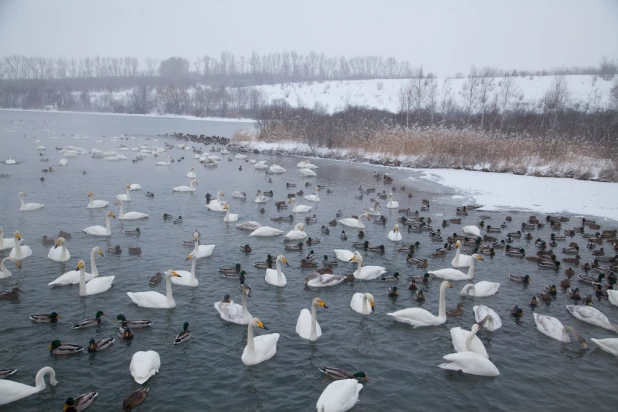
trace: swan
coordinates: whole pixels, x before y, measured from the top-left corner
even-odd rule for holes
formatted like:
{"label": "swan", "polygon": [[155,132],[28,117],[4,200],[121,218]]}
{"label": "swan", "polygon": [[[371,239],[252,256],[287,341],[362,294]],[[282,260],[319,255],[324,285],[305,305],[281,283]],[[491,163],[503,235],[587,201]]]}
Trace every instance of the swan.
{"label": "swan", "polygon": [[393,229],[394,230],[390,231],[387,235],[387,238],[392,241],[398,241],[402,240],[402,236],[400,232],[397,230],[399,230],[399,226],[400,225],[396,224]]}
{"label": "swan", "polygon": [[141,307],[152,308],[175,308],[176,304],[173,298],[172,292],[172,288],[170,280],[171,277],[180,277],[180,275],[170,269],[165,272],[166,280],[166,295],[154,291],[140,292],[127,292],[127,294],[132,301],[132,302]]}
{"label": "swan", "polygon": [[112,286],[113,281],[116,276],[95,277],[87,283],[85,281],[85,263],[82,259],[78,263],[77,268],[80,272],[80,285],[79,296],[90,296],[100,294],[109,290]]}
{"label": "swan", "polygon": [[223,220],[225,222],[236,222],[238,219],[238,214],[230,214],[230,209],[229,205],[225,205],[224,208],[226,211],[226,213]]}
{"label": "swan", "polygon": [[386,268],[379,266],[362,266],[363,259],[359,252],[355,251],[353,257],[348,261],[354,261],[358,263],[358,268],[353,274],[356,279],[366,280],[370,280],[375,279],[379,277],[386,272]]}
{"label": "swan", "polygon": [[23,191],[19,193],[21,205],[19,209],[21,211],[31,211],[40,209],[40,208],[44,207],[44,204],[34,203],[25,203],[23,199],[23,197],[27,196]]}
{"label": "swan", "polygon": [[254,236],[263,237],[276,236],[280,235],[284,232],[280,230],[269,226],[261,226],[256,229],[251,233],[247,236]]}
{"label": "swan", "polygon": [[538,331],[549,337],[568,344],[571,341],[568,332],[572,333],[574,337],[582,346],[585,350],[587,347],[587,343],[571,326],[564,327],[560,320],[554,317],[533,313],[535,323]]}
{"label": "swan", "polygon": [[9,260],[14,263],[15,263],[16,267],[20,268],[21,270],[21,265],[19,261],[17,259],[9,257],[5,257],[0,263],[0,279],[7,278],[12,276],[12,274],[8,268],[6,266],[6,261]]}
{"label": "swan", "polygon": [[[70,253],[66,247],[66,241],[64,237],[59,237],[55,243],[55,246],[51,248],[48,254],[48,258],[55,261],[60,262],[67,262],[70,258]],[[59,245],[62,247],[58,250]]]}
{"label": "swan", "polygon": [[478,324],[484,321],[484,328],[491,332],[498,330],[502,325],[501,319],[495,311],[489,307],[484,305],[473,306],[473,311],[475,315],[475,319]]}
{"label": "swan", "polygon": [[243,159],[247,158],[247,155],[237,154],[235,156],[236,159]]}
{"label": "swan", "polygon": [[364,208],[363,211],[369,215],[372,216],[381,216],[381,213],[379,212],[380,206],[379,202],[375,202],[374,207],[372,208]]}
{"label": "swan", "polygon": [[259,170],[265,170],[269,169],[269,165],[266,164],[266,161],[262,160],[254,164],[254,169]]}
{"label": "swan", "polygon": [[221,212],[225,211],[224,206],[228,203],[222,200],[221,201],[221,197],[225,196],[223,192],[219,191],[217,194],[216,199],[211,200],[206,206],[209,210],[213,211],[217,211]]}
{"label": "swan", "polygon": [[189,186],[177,186],[172,189],[175,192],[195,192],[196,190],[197,189],[193,186],[198,184],[198,183],[197,179],[192,179]]}
{"label": "swan", "polygon": [[354,258],[354,253],[348,250],[338,249],[334,249],[334,252],[337,258],[338,259],[344,262],[347,262],[352,261],[353,256]]}
{"label": "swan", "polygon": [[281,287],[285,286],[287,282],[285,276],[281,270],[281,262],[288,266],[287,259],[283,255],[279,255],[276,259],[276,270],[271,269],[267,268],[265,274],[265,279],[266,283],[268,283],[272,285]]}
{"label": "swan", "polygon": [[277,343],[280,336],[278,333],[267,334],[256,337],[254,337],[254,328],[269,329],[257,318],[253,318],[248,324],[247,344],[244,349],[241,358],[243,364],[248,366],[255,365],[270,359],[276,354],[277,348]]}
{"label": "swan", "polygon": [[610,323],[607,317],[601,312],[595,308],[588,306],[583,306],[567,305],[567,310],[576,318],[580,320],[591,324],[597,326],[616,332],[618,332],[618,327],[615,325]]}
{"label": "swan", "polygon": [[292,210],[293,213],[301,213],[308,212],[313,208],[310,206],[302,205],[298,205],[296,204],[296,200],[295,198],[291,198],[288,203],[294,203],[294,206]]}
{"label": "swan", "polygon": [[248,221],[235,225],[239,229],[245,230],[249,230],[253,231],[263,226],[259,223],[254,221]]}
{"label": "swan", "polygon": [[465,234],[477,237],[481,236],[481,233],[479,228],[473,225],[468,225],[470,226],[465,226],[461,229]]}
{"label": "swan", "polygon": [[302,240],[306,238],[307,236],[306,232],[304,231],[305,227],[303,223],[299,223],[297,224],[296,224],[294,229],[289,231],[285,236],[286,241],[287,240]]}
{"label": "swan", "polygon": [[473,254],[471,258],[468,274],[462,272],[456,269],[449,268],[432,271],[427,272],[434,276],[445,279],[452,280],[471,280],[474,276],[475,260],[483,261],[482,257],[477,254]]}
{"label": "swan", "polygon": [[459,327],[451,328],[450,330],[453,346],[456,352],[473,352],[488,359],[489,357],[485,347],[481,340],[476,335],[480,328],[479,323],[472,324],[471,331],[467,331]]}
{"label": "swan", "polygon": [[0,250],[12,249],[15,245],[15,239],[13,238],[3,238],[3,229],[4,228],[0,227]]}
{"label": "swan", "polygon": [[350,306],[354,311],[364,315],[370,315],[374,310],[374,305],[375,303],[373,295],[369,293],[355,293],[351,299]]}
{"label": "swan", "polygon": [[[143,189],[141,188],[143,187],[139,184],[130,184],[129,190],[131,191],[135,191]],[[126,160],[125,158],[124,160]]]}
{"label": "swan", "polygon": [[358,401],[360,391],[362,390],[363,386],[357,379],[345,379],[332,382],[326,387],[320,396],[316,404],[317,412],[344,412],[353,408]]}
{"label": "swan", "polygon": [[260,189],[259,191],[258,189],[256,197],[254,200],[254,203],[265,203],[269,200],[268,196],[263,195]]}
{"label": "swan", "polygon": [[149,215],[144,213],[131,211],[131,212],[124,213],[123,201],[117,201],[115,205],[119,205],[120,209],[119,215],[118,218],[122,220],[130,220],[145,219],[149,218]]}
{"label": "swan", "polygon": [[9,252],[9,257],[14,258],[18,260],[22,260],[32,255],[32,251],[30,247],[25,245],[21,245],[21,235],[19,231],[15,231],[14,234],[14,241],[15,247],[11,249],[10,254]]}
{"label": "swan", "polygon": [[601,339],[591,338],[590,340],[594,342],[600,349],[604,351],[614,355],[614,356],[618,356],[618,338],[613,338]]}
{"label": "swan", "polygon": [[618,306],[618,290],[607,290],[608,296],[608,300],[614,305]]}
{"label": "swan", "polygon": [[393,200],[393,195],[391,192],[389,195],[389,202],[388,202],[386,207],[390,209],[399,208],[399,202]]}
{"label": "swan", "polygon": [[91,235],[102,236],[111,236],[111,217],[116,218],[113,212],[109,211],[106,216],[106,226],[105,228],[101,226],[97,225],[88,227],[81,231]]}
{"label": "swan", "polygon": [[143,384],[159,371],[161,363],[159,354],[154,351],[151,350],[147,351],[138,351],[133,356],[130,365],[130,372],[135,381],[139,384]]}
{"label": "swan", "polygon": [[345,218],[337,221],[344,226],[356,228],[365,228],[365,227],[361,220],[364,216],[369,222],[370,218],[368,213],[364,213],[359,216],[358,215],[358,219],[354,218]]}
{"label": "swan", "polygon": [[8,159],[3,162],[7,165],[15,165],[16,163],[16,161],[9,156],[8,155]]}
{"label": "swan", "polygon": [[243,285],[242,290],[242,305],[239,305],[230,300],[228,295],[226,300],[222,300],[215,303],[214,306],[222,319],[229,322],[238,324],[247,325],[251,322],[252,318],[251,314],[247,311],[247,297],[251,297],[251,288],[247,285]]}
{"label": "swan", "polygon": [[439,365],[440,368],[448,370],[461,371],[467,374],[482,376],[498,376],[500,373],[496,366],[488,359],[474,352],[462,352],[445,355],[443,358],[451,363],[444,363]]}
{"label": "swan", "polygon": [[310,163],[310,160],[307,160],[297,163],[297,167],[300,168],[315,169],[319,168],[317,165]]}
{"label": "swan", "polygon": [[456,243],[456,253],[451,263],[454,268],[466,267],[470,266],[470,263],[472,259],[471,255],[467,255],[463,254],[460,253],[461,243],[459,240]]}
{"label": "swan", "polygon": [[419,308],[408,308],[391,313],[387,313],[387,315],[391,316],[397,321],[410,324],[415,328],[425,326],[437,326],[446,323],[445,296],[446,288],[452,288],[451,283],[445,280],[441,283],[440,288],[439,313],[437,317],[425,309]]}
{"label": "swan", "polygon": [[59,161],[59,165],[62,166],[67,166],[68,164],[68,162],[66,158],[61,158]]}
{"label": "swan", "polygon": [[193,166],[188,173],[186,175],[187,178],[194,179],[197,177],[195,171],[194,173],[195,168]]}
{"label": "swan", "polygon": [[317,175],[314,171],[308,168],[306,168],[304,167],[299,170],[300,174],[305,177],[316,177]]}
{"label": "swan", "polygon": [[168,156],[168,160],[167,162],[163,161],[158,162],[157,161],[156,166],[168,166],[172,164],[174,159],[170,156]]}
{"label": "swan", "polygon": [[174,271],[180,275],[180,277],[173,277],[169,280],[175,285],[183,286],[198,287],[199,283],[195,276],[196,267],[196,263],[197,259],[194,253],[190,253],[186,259],[192,261],[191,268],[191,272],[180,270]]}
{"label": "swan", "polygon": [[322,334],[322,332],[316,318],[316,309],[318,305],[326,309],[328,308],[320,298],[317,297],[313,299],[311,306],[311,313],[307,308],[302,309],[298,318],[296,326],[296,332],[301,338],[313,341],[317,340]]}
{"label": "swan", "polygon": [[9,380],[0,380],[0,405],[5,405],[18,400],[42,391],[46,389],[46,384],[44,378],[46,374],[50,374],[50,385],[55,386],[58,382],[55,378],[55,372],[53,368],[49,367],[45,367],[40,369],[35,378],[35,386],[31,386]]}
{"label": "swan", "polygon": [[[50,286],[62,286],[76,284],[80,283],[80,270],[74,270],[65,273],[48,284]],[[91,268],[91,273],[85,273],[85,281],[88,282],[99,275],[95,260],[95,255],[97,252],[100,256],[104,256],[102,249],[99,247],[94,247],[91,252],[90,256]]]}
{"label": "swan", "polygon": [[120,201],[127,202],[132,200],[130,196],[130,186],[128,183],[125,187],[126,193],[124,194],[118,194],[116,197],[118,201]]}
{"label": "swan", "polygon": [[276,164],[272,164],[269,169],[271,173],[281,174],[286,172],[286,169]]}
{"label": "swan", "polygon": [[337,285],[349,278],[348,275],[344,275],[322,274],[316,271],[309,274],[305,279],[305,285],[309,287],[325,287]]}
{"label": "swan", "polygon": [[199,233],[196,231],[193,236],[194,238],[194,249],[192,253],[195,255],[196,259],[199,259],[205,257],[211,256],[213,252],[216,245],[199,245]]}
{"label": "swan", "polygon": [[243,192],[239,191],[235,191],[232,193],[232,197],[235,198],[237,198],[242,200],[246,200],[246,194]]}
{"label": "swan", "polygon": [[90,199],[87,208],[102,208],[106,207],[109,203],[108,201],[98,200],[94,200],[94,196],[92,192],[88,192],[88,196]]}
{"label": "swan", "polygon": [[468,284],[464,286],[460,293],[460,296],[485,297],[491,296],[497,293],[500,283],[491,282],[485,281],[481,281],[475,284]]}
{"label": "swan", "polygon": [[313,195],[308,195],[304,196],[305,199],[309,201],[313,201],[316,202],[320,201],[319,194],[320,188],[319,186],[315,188],[315,194]]}

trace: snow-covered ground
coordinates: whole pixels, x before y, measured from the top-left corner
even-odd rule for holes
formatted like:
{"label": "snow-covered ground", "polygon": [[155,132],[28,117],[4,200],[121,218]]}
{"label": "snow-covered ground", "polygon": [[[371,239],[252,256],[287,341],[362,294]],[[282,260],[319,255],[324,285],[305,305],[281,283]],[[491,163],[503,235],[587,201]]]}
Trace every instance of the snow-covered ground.
{"label": "snow-covered ground", "polygon": [[537,212],[547,214],[568,212],[569,213],[596,216],[607,219],[618,220],[618,183],[605,183],[562,178],[546,178],[498,173],[482,173],[470,171],[447,169],[416,169],[424,173],[421,177],[457,190],[458,194],[477,204],[483,205],[482,210],[516,210]]}

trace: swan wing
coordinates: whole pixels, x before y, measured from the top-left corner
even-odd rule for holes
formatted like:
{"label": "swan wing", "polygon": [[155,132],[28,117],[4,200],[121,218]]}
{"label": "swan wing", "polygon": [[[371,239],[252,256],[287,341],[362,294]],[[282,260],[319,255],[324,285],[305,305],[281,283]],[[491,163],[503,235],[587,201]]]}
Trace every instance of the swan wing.
{"label": "swan wing", "polygon": [[364,387],[355,379],[344,379],[335,381],[328,385],[321,394],[316,405],[318,412],[331,412],[346,411],[353,408],[353,406],[357,403],[360,391]]}
{"label": "swan wing", "polygon": [[465,280],[469,279],[468,275],[456,269],[448,268],[427,272],[432,275],[437,277],[449,280]]}
{"label": "swan wing", "polygon": [[618,306],[618,290],[607,290],[609,302],[613,304],[613,305]]}
{"label": "swan wing", "polygon": [[489,358],[488,354],[484,345],[478,336],[474,336],[471,342],[469,349],[466,343],[466,340],[471,332],[464,330],[459,327],[457,327],[450,330],[453,345],[456,352],[466,352],[470,351],[478,354],[486,358]]}
{"label": "swan wing", "polygon": [[471,262],[471,255],[460,254],[459,255],[454,257],[451,263],[454,268],[467,267],[469,267]]}
{"label": "swan wing", "polygon": [[349,262],[350,260],[354,255],[354,253],[348,250],[338,249],[334,249],[334,252],[337,258],[338,259],[344,262]]}
{"label": "swan wing", "polygon": [[[65,273],[57,278],[53,281],[47,285],[54,286],[63,286],[68,285],[79,284],[80,280],[80,271],[74,270]],[[85,281],[87,282],[93,279],[94,275],[90,273],[85,273]]]}
{"label": "swan wing", "polygon": [[4,380],[0,380],[0,405],[4,405],[15,401],[31,395],[40,391],[36,387],[27,385],[9,380]]}
{"label": "swan wing", "polygon": [[444,323],[444,321],[441,323],[439,318],[428,311],[424,309],[420,308],[409,308],[390,313],[387,313],[387,315],[392,316],[396,320],[403,323],[407,323],[415,327],[428,326],[438,325]]}
{"label": "swan wing", "polygon": [[[562,323],[558,319],[554,317],[533,313],[534,318],[536,325],[538,331],[551,338],[561,341],[563,341],[562,336],[564,327]],[[567,337],[567,342],[570,341]]]}
{"label": "swan wing", "polygon": [[440,368],[448,370],[461,371],[467,374],[482,376],[496,376],[500,375],[499,371],[491,361],[476,353],[472,352],[461,352],[457,353],[449,354],[442,358],[452,363],[446,363],[439,365]]}
{"label": "swan wing", "polygon": [[133,355],[130,366],[130,372],[136,382],[142,384],[159,371],[160,365],[160,358],[158,353],[154,351],[138,351]]}
{"label": "swan wing", "polygon": [[89,281],[86,285],[87,296],[99,294],[105,292],[111,288],[115,276],[107,276],[103,277],[96,277]]}
{"label": "swan wing", "polygon": [[279,286],[282,287],[286,285],[287,281],[283,272],[280,280],[277,273],[277,270],[273,269],[266,269],[265,277],[265,281],[270,284],[275,286]]}
{"label": "swan wing", "polygon": [[363,309],[363,298],[364,294],[362,293],[355,293],[352,298],[350,303],[350,307],[355,311],[362,314],[366,314],[364,310]]}
{"label": "swan wing", "polygon": [[251,236],[275,236],[279,235],[283,233],[283,231],[273,228],[269,226],[263,226],[258,228],[248,235]]}
{"label": "swan wing", "polygon": [[295,230],[293,229],[288,232],[285,236],[286,239],[295,240],[301,240],[306,238],[307,234],[303,231],[299,230]]}
{"label": "swan wing", "polygon": [[54,248],[53,246],[48,253],[48,258],[55,261],[61,262],[65,262],[69,260],[70,258],[70,254],[67,248],[64,259],[62,257],[62,247]]}
{"label": "swan wing", "polygon": [[201,258],[211,256],[213,252],[216,245],[200,245],[198,246],[197,255],[197,259]]}
{"label": "swan wing", "polygon": [[259,356],[261,362],[265,361],[271,358],[276,354],[277,348],[277,344],[280,334],[276,333],[267,334],[254,337],[254,344],[256,355]]}
{"label": "swan wing", "polygon": [[485,297],[494,295],[498,290],[500,286],[500,283],[490,282],[486,281],[482,281],[475,284],[475,297]]}
{"label": "swan wing", "polygon": [[488,320],[484,327],[488,330],[492,332],[498,329],[502,326],[501,318],[499,316],[494,310],[487,306],[483,305],[473,306],[473,310],[475,314],[475,318],[476,322],[481,322],[487,315],[491,315],[492,321]]}
{"label": "swan wing", "polygon": [[360,272],[358,270],[353,273],[356,279],[366,280],[370,280],[375,279],[379,277],[383,274],[386,273],[386,269],[384,267],[376,266],[362,266]]}
{"label": "swan wing", "polygon": [[347,218],[339,220],[338,221],[339,223],[345,226],[359,228],[364,228],[364,226],[360,221],[360,220],[352,218]]}
{"label": "swan wing", "polygon": [[341,275],[324,274],[324,275],[317,276],[313,279],[307,282],[307,286],[312,287],[322,287],[333,286],[342,283],[346,277]]}
{"label": "swan wing", "polygon": [[618,356],[618,338],[614,338],[602,339],[591,338],[590,340],[594,342],[598,347],[604,351],[614,355],[614,356]]}
{"label": "swan wing", "polygon": [[107,236],[107,232],[105,227],[97,225],[95,226],[91,226],[86,228],[81,231],[91,235],[102,236]]}
{"label": "swan wing", "polygon": [[[311,315],[309,310],[305,308],[306,309],[302,309],[298,318],[296,326],[296,332],[303,338],[309,340],[311,331]],[[316,337],[319,338],[322,334],[320,325],[316,320]]]}
{"label": "swan wing", "polygon": [[148,291],[146,292],[127,292],[127,294],[132,301],[137,305],[142,307],[153,308],[168,308],[167,297],[160,293],[152,291]]}
{"label": "swan wing", "polygon": [[578,319],[585,322],[613,331],[617,331],[615,327],[611,324],[606,316],[601,312],[595,308],[587,306],[583,306],[567,305],[567,308],[572,315]]}
{"label": "swan wing", "polygon": [[[32,251],[30,247],[28,246],[20,245],[21,247],[21,257],[18,259],[24,259],[32,255]],[[17,253],[15,248],[12,248],[9,254],[9,257],[17,259],[16,253]]]}

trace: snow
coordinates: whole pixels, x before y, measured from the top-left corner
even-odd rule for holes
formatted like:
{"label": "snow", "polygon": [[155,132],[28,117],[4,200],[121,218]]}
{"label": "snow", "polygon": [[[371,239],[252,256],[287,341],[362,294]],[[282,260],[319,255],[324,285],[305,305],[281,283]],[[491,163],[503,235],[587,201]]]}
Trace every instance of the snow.
{"label": "snow", "polygon": [[512,210],[533,211],[545,214],[560,213],[568,213],[595,216],[618,221],[618,183],[610,183],[561,178],[547,178],[499,173],[484,173],[472,171],[445,169],[414,169],[423,173],[421,177],[457,190],[459,194],[484,207],[479,210],[493,211],[498,210]]}

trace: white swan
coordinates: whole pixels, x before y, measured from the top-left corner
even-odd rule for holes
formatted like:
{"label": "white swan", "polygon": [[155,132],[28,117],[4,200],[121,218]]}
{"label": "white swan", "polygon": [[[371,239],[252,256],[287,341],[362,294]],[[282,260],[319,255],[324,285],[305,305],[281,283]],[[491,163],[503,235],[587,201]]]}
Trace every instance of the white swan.
{"label": "white swan", "polygon": [[428,271],[428,273],[434,276],[445,279],[450,280],[471,280],[474,276],[475,260],[483,260],[481,256],[477,254],[473,254],[470,262],[470,266],[467,274],[456,269],[449,268],[432,271]]}
{"label": "white swan", "polygon": [[451,328],[450,330],[453,346],[456,352],[474,352],[488,359],[489,357],[485,347],[481,340],[476,335],[480,328],[478,324],[476,323],[472,325],[470,332],[459,327]]}
{"label": "white swan", "polygon": [[338,285],[348,279],[348,276],[344,275],[322,274],[316,271],[309,274],[305,279],[305,285],[309,287],[325,287]]}
{"label": "white swan", "polygon": [[462,352],[458,353],[455,353],[444,356],[443,358],[451,363],[444,363],[439,365],[440,368],[448,370],[461,371],[467,374],[482,376],[498,376],[500,373],[496,366],[488,359],[474,352]]}
{"label": "white swan", "polygon": [[116,218],[113,212],[109,211],[106,216],[106,228],[99,225],[91,226],[84,229],[81,231],[88,234],[98,236],[111,236],[111,217]]}
{"label": "white swan", "polygon": [[399,231],[399,226],[400,225],[396,224],[393,229],[394,230],[390,231],[387,235],[387,238],[392,241],[398,241],[402,240],[402,236],[400,232]]}
{"label": "white swan", "polygon": [[225,205],[224,208],[226,211],[226,213],[223,220],[225,222],[234,222],[238,221],[238,214],[230,214],[230,209],[229,205]]}
{"label": "white swan", "polygon": [[280,235],[284,232],[280,230],[269,226],[261,226],[256,229],[251,233],[247,236],[267,237]]}
{"label": "white swan", "polygon": [[614,355],[614,356],[618,356],[618,338],[613,338],[601,339],[591,338],[590,340],[594,342],[600,349],[604,351]]}
{"label": "white swan", "polygon": [[266,161],[262,160],[254,164],[254,169],[259,170],[265,170],[269,169],[269,165],[266,164]]}
{"label": "white swan", "polygon": [[196,259],[199,259],[205,257],[211,256],[213,252],[216,245],[199,245],[199,233],[196,231],[193,236],[194,238],[194,249],[192,253],[195,255]]}
{"label": "white swan", "polygon": [[355,293],[351,299],[350,306],[354,311],[364,315],[370,315],[374,311],[374,307],[375,301],[373,295],[369,293]]}
{"label": "white swan", "polygon": [[485,297],[491,296],[497,293],[500,283],[491,282],[485,281],[481,281],[475,284],[468,284],[463,287],[460,293],[460,296]]}
{"label": "white swan", "polygon": [[368,213],[364,213],[360,215],[359,214],[358,219],[354,218],[345,218],[337,221],[344,226],[356,228],[365,228],[365,227],[361,220],[364,216],[369,222],[370,218]]}
{"label": "white swan", "polygon": [[126,193],[124,194],[119,194],[116,196],[117,200],[125,202],[131,201],[132,200],[130,196],[130,186],[128,183],[125,187]]}
{"label": "white swan", "polygon": [[302,240],[306,238],[307,236],[306,232],[304,231],[305,227],[303,223],[299,223],[297,224],[296,224],[294,229],[289,231],[285,236],[286,241],[287,240]]}
{"label": "white swan", "polygon": [[287,259],[283,255],[279,255],[276,259],[276,270],[271,269],[267,268],[265,274],[265,279],[266,283],[276,286],[282,287],[286,285],[287,282],[285,276],[281,270],[281,262],[288,266]]}
{"label": "white swan", "polygon": [[87,208],[102,208],[106,207],[109,203],[108,201],[100,200],[94,200],[94,196],[92,192],[88,193],[89,200],[90,198]]}
{"label": "white swan", "polygon": [[286,172],[286,169],[276,164],[272,164],[269,169],[271,173],[281,174]]}
{"label": "white swan", "polygon": [[45,206],[43,205],[45,204],[33,203],[25,203],[23,197],[27,196],[23,191],[19,193],[21,205],[19,209],[21,211],[30,211],[37,210]]}
{"label": "white swan", "polygon": [[345,379],[332,382],[326,387],[320,396],[316,404],[317,412],[344,412],[352,409],[357,402],[358,402],[359,394],[363,387],[363,385],[359,383],[357,379]]}
{"label": "white swan", "polygon": [[397,321],[410,324],[415,328],[425,326],[437,326],[446,323],[445,297],[446,289],[449,288],[453,288],[449,281],[443,281],[440,286],[439,311],[438,316],[436,316],[424,309],[420,308],[408,308],[391,313],[387,313],[387,315],[392,316]]}
{"label": "white swan", "polygon": [[8,159],[3,162],[7,165],[15,165],[16,163],[16,161],[9,156],[8,155]]}
{"label": "white swan", "polygon": [[172,189],[175,192],[195,192],[196,190],[197,189],[193,186],[198,184],[198,183],[197,179],[192,179],[189,186],[177,186]]}
{"label": "white swan", "polygon": [[476,237],[482,236],[481,235],[480,229],[477,226],[471,225],[467,226],[463,226],[461,230],[466,234]]}
{"label": "white swan", "polygon": [[247,297],[251,297],[251,288],[247,285],[243,285],[242,290],[242,305],[239,305],[230,300],[222,300],[214,303],[214,306],[222,319],[229,322],[239,324],[248,325],[252,318],[251,314],[247,311]]}
{"label": "white swan", "polygon": [[61,158],[59,161],[59,165],[62,166],[67,166],[68,164],[68,160],[65,158]]}
{"label": "white swan", "polygon": [[244,349],[241,358],[243,364],[248,366],[255,365],[270,359],[276,354],[277,348],[277,343],[280,335],[277,333],[268,334],[254,337],[254,328],[269,329],[257,318],[252,318],[248,325],[247,344]]}
{"label": "white swan", "polygon": [[315,194],[313,195],[308,195],[304,196],[305,199],[309,201],[313,201],[316,202],[320,201],[319,192],[321,190],[319,186],[315,188]]}
{"label": "white swan", "polygon": [[310,163],[310,160],[307,160],[297,163],[297,167],[300,168],[314,169],[318,169],[319,168],[317,165]]}
{"label": "white swan", "polygon": [[549,337],[568,344],[571,340],[569,336],[569,332],[573,334],[574,338],[581,344],[584,349],[588,347],[584,339],[570,326],[564,327],[560,320],[554,317],[533,313],[535,323],[538,331]]}
{"label": "white swan", "polygon": [[170,156],[168,156],[168,160],[167,162],[163,161],[158,162],[157,161],[156,166],[170,166],[174,159]]}
{"label": "white swan", "polygon": [[307,177],[316,177],[317,175],[314,171],[308,168],[301,168],[300,171],[299,171],[302,176]]}
{"label": "white swan", "polygon": [[105,292],[111,288],[115,276],[95,277],[86,284],[85,277],[85,263],[82,259],[78,263],[77,268],[80,272],[80,286],[79,295],[83,297],[84,296],[90,296],[100,294]]}
{"label": "white swan", "polygon": [[[48,254],[48,258],[55,261],[60,262],[67,262],[70,258],[70,253],[66,247],[66,241],[64,237],[59,237],[55,243],[55,246],[51,248]],[[61,248],[59,249],[59,245]]]}
{"label": "white swan", "polygon": [[616,332],[618,332],[618,326],[613,324],[609,322],[608,318],[601,312],[595,308],[587,306],[583,306],[567,305],[567,310],[576,318],[580,320],[591,324],[597,326]]}
{"label": "white swan", "polygon": [[348,250],[338,249],[334,249],[334,252],[336,256],[336,258],[344,262],[350,262],[354,256],[354,252]]}
{"label": "white swan", "polygon": [[119,215],[118,218],[122,220],[130,220],[145,219],[149,218],[149,215],[144,213],[132,211],[130,212],[124,213],[124,210],[123,201],[117,201],[115,205],[119,205],[120,209]]}
{"label": "white swan", "polygon": [[15,239],[13,238],[3,238],[3,229],[4,228],[0,227],[0,250],[12,249],[15,245]]}
{"label": "white swan", "polygon": [[6,261],[9,260],[14,263],[15,263],[16,267],[20,268],[21,270],[21,265],[19,261],[17,259],[9,257],[5,257],[0,263],[0,279],[7,278],[12,276],[12,274],[8,268],[6,266]]}
{"label": "white swan", "polygon": [[138,384],[143,384],[147,381],[159,371],[161,363],[159,354],[154,351],[150,350],[148,351],[138,351],[133,356],[130,365],[130,371],[131,375]]}
{"label": "white swan", "polygon": [[485,320],[483,327],[489,331],[493,332],[501,328],[502,324],[501,319],[497,313],[492,309],[485,305],[479,305],[473,307],[473,311],[475,315],[475,319],[477,323],[481,323]]}
{"label": "white swan", "polygon": [[298,205],[296,204],[296,200],[295,198],[291,198],[288,203],[294,203],[294,205],[292,211],[294,213],[302,213],[309,212],[312,208],[311,206],[303,205]]}
{"label": "white swan", "polygon": [[254,221],[247,221],[236,225],[237,228],[243,230],[249,230],[253,231],[263,226],[258,222]]}
{"label": "white swan", "polygon": [[363,211],[369,215],[372,216],[381,216],[381,214],[379,210],[380,209],[380,205],[379,202],[375,202],[374,207],[372,208],[364,208]]}
{"label": "white swan", "polygon": [[225,196],[223,192],[219,191],[217,194],[216,199],[211,200],[206,206],[209,210],[213,211],[217,211],[221,212],[225,211],[224,206],[228,203],[222,200],[221,201],[221,197]]}
{"label": "white swan", "polygon": [[[48,284],[50,286],[63,286],[76,284],[80,283],[80,277],[81,275],[80,270],[73,270],[65,273]],[[85,281],[88,282],[99,275],[95,260],[95,255],[97,252],[100,256],[104,256],[104,255],[100,247],[94,247],[91,252],[90,257],[91,269],[91,273],[85,273]]]}
{"label": "white swan", "polygon": [[132,301],[132,302],[141,307],[150,308],[175,308],[176,304],[173,298],[170,278],[175,276],[177,277],[181,276],[171,270],[167,270],[165,273],[166,279],[166,295],[154,291],[140,292],[127,292],[127,294]]}
{"label": "white swan", "polygon": [[190,170],[186,175],[187,178],[195,179],[197,177],[195,171],[194,173],[195,168],[193,167],[192,166]]}
{"label": "white swan", "polygon": [[242,159],[240,160],[247,158],[247,155],[237,154],[235,156],[236,159]]}
{"label": "white swan", "polygon": [[[135,191],[143,189],[141,188],[143,187],[139,184],[130,184],[129,186],[130,191]],[[125,158],[124,160],[126,160]]]}
{"label": "white swan", "polygon": [[254,200],[254,203],[265,203],[269,200],[268,196],[263,195],[260,189],[259,191],[258,189],[256,197]]}
{"label": "white swan", "polygon": [[386,207],[390,209],[399,208],[399,202],[394,200],[393,199],[393,195],[391,192],[389,195],[389,202],[388,202]]}
{"label": "white swan", "polygon": [[456,246],[456,253],[451,263],[454,268],[466,267],[470,266],[470,264],[472,260],[472,256],[470,255],[461,254],[460,252],[461,246],[461,242],[457,239]]}
{"label": "white swan", "polygon": [[618,290],[607,290],[608,295],[608,299],[612,305],[618,306]]}
{"label": "white swan", "polygon": [[349,260],[358,263],[358,268],[353,274],[356,279],[365,280],[370,280],[375,279],[379,277],[386,272],[386,268],[379,266],[362,266],[363,260],[362,256],[358,251],[354,251],[354,256]]}
{"label": "white swan", "polygon": [[44,378],[46,374],[50,374],[50,385],[55,386],[58,382],[55,378],[55,372],[53,368],[49,367],[45,367],[40,369],[35,378],[35,386],[31,386],[9,380],[0,380],[0,405],[5,405],[42,391],[46,389],[46,384]]}
{"label": "white swan", "polygon": [[186,259],[192,261],[191,266],[191,271],[177,270],[176,273],[180,275],[179,277],[173,277],[169,280],[175,285],[183,286],[196,287],[199,285],[199,281],[197,280],[195,275],[196,267],[196,263],[197,259],[194,253],[190,253]]}
{"label": "white swan", "polygon": [[14,234],[14,241],[15,247],[10,250],[9,256],[18,260],[22,260],[32,255],[32,251],[30,247],[25,245],[21,245],[21,235],[19,231],[15,231]]}
{"label": "white swan", "polygon": [[316,309],[318,305],[326,309],[328,308],[321,299],[317,297],[313,299],[311,306],[311,313],[307,308],[302,309],[298,318],[296,326],[296,332],[301,338],[313,341],[317,340],[322,334],[322,332],[316,318]]}

